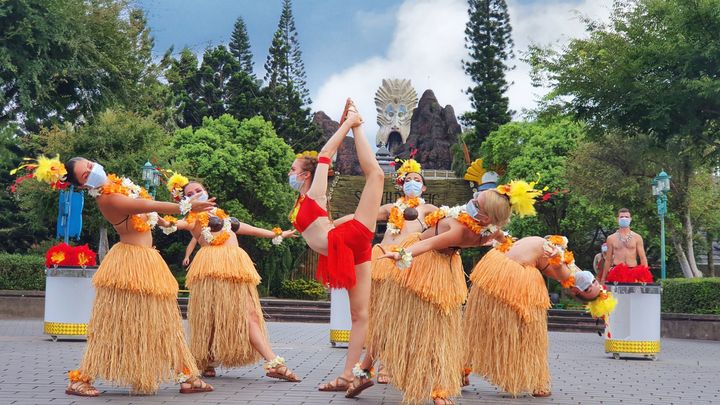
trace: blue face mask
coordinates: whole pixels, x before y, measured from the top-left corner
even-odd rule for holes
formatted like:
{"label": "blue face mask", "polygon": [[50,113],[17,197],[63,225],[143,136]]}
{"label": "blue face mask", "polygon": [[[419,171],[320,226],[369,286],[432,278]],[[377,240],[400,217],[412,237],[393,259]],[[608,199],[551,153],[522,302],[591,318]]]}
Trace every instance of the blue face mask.
{"label": "blue face mask", "polygon": [[631,222],[631,218],[619,218],[618,221],[619,226],[622,228],[627,228],[629,227]]}
{"label": "blue face mask", "polygon": [[404,194],[408,197],[418,197],[422,194],[422,190],[423,184],[417,181],[413,180],[408,180],[403,184],[403,188]]}
{"label": "blue face mask", "polygon": [[298,191],[299,192],[305,182],[297,179],[297,174],[291,174],[289,177],[289,183],[292,188]]}

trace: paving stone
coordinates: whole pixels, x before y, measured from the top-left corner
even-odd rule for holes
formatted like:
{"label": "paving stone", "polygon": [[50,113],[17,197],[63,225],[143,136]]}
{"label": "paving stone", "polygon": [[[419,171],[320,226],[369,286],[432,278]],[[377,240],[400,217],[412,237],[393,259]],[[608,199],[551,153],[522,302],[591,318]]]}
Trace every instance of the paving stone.
{"label": "paving stone", "polygon": [[[261,365],[231,369],[219,369],[217,378],[209,380],[217,389],[211,393],[180,395],[177,386],[163,385],[156,396],[131,396],[128,389],[98,382],[97,386],[104,394],[98,398],[80,398],[65,395],[66,371],[76,368],[85,347],[85,341],[72,340],[53,342],[42,333],[42,320],[0,320],[0,404],[26,405],[37,404],[126,405],[133,404],[149,405],[270,404],[335,404],[340,405],[401,404],[401,394],[391,386],[376,385],[356,399],[345,399],[343,393],[324,393],[317,391],[317,385],[334,378],[344,364],[345,349],[329,347],[328,324],[267,323],[273,349],[287,360],[292,369],[304,380],[299,383],[279,382],[265,377]],[[501,404],[505,405],[528,404],[705,404],[720,403],[720,343],[714,342],[673,339],[662,339],[662,352],[656,361],[629,357],[617,361],[605,354],[602,338],[592,334],[580,333],[550,332],[550,365],[553,382],[553,394],[550,398],[510,397],[476,376],[471,376],[471,385],[465,388],[457,404]]]}

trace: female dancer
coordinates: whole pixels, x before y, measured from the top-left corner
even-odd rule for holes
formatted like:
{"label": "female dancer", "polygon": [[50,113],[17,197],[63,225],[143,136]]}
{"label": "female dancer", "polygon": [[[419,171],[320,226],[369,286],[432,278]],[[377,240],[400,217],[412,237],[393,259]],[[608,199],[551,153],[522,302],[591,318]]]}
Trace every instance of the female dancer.
{"label": "female dancer", "polygon": [[[205,377],[215,377],[215,366],[236,367],[255,363],[264,357],[267,376],[294,382],[301,381],[285,364],[284,359],[273,352],[268,340],[257,289],[261,280],[250,257],[239,245],[237,238],[231,233],[234,227],[234,234],[271,238],[281,242],[283,238],[292,237],[296,231],[266,230],[238,222],[233,227],[233,220],[221,209],[215,208],[209,212],[191,213],[183,220],[166,217],[160,220],[160,225],[168,233],[177,229],[189,231],[201,246],[188,270],[186,284],[191,293],[188,308],[188,320],[190,328],[190,348]],[[168,180],[168,188],[176,195],[183,195],[187,198],[208,199],[208,193],[200,182],[190,181],[181,176],[175,175]]]}
{"label": "female dancer", "polygon": [[[360,368],[367,369],[371,368],[375,359],[374,353],[380,350],[377,346],[384,340],[384,333],[396,327],[391,308],[382,308],[379,304],[383,302],[383,296],[398,287],[392,280],[395,267],[390,260],[375,260],[387,252],[391,251],[399,246],[405,246],[404,242],[411,235],[425,230],[424,218],[428,214],[436,210],[436,206],[426,203],[422,196],[426,189],[421,171],[421,165],[413,159],[407,159],[396,171],[396,188],[402,189],[403,195],[396,202],[381,206],[378,216],[378,221],[388,221],[387,229],[381,242],[373,247],[372,254],[372,281],[368,335],[366,342],[367,352]],[[390,378],[382,366],[378,371],[377,383],[387,384]]]}
{"label": "female dancer", "polygon": [[[333,381],[318,387],[322,391],[348,391],[346,396],[352,397],[373,384],[370,370],[359,369],[359,362],[367,331],[371,282],[371,242],[373,237],[383,189],[384,175],[361,128],[362,120],[352,101],[348,98],[339,130],[325,144],[317,157],[311,153],[299,154],[288,173],[290,184],[301,193],[290,215],[290,220],[312,249],[320,254],[320,262],[318,266],[318,279],[332,287],[348,289],[352,323],[347,359],[342,374]],[[337,221],[333,224],[327,215],[327,179],[330,161],[350,129],[352,129],[358,157],[366,182],[353,218],[345,222]]]}
{"label": "female dancer", "polygon": [[65,393],[72,395],[97,396],[100,392],[91,385],[94,378],[101,378],[122,385],[130,385],[135,393],[147,394],[156,392],[161,382],[175,380],[181,383],[180,393],[211,392],[213,387],[199,379],[196,363],[186,343],[182,322],[177,304],[178,284],[160,255],[153,247],[151,230],[157,222],[157,212],[172,214],[198,213],[213,209],[214,200],[200,201],[196,199],[177,203],[153,201],[146,191],[129,180],[106,174],[101,164],[80,157],[71,159],[66,163],[67,181],[76,186],[86,189],[94,196],[102,214],[114,227],[121,240],[111,248],[92,280],[97,291],[88,328],[87,347],[79,369],[69,373],[70,381]]}
{"label": "female dancer", "polygon": [[477,265],[471,275],[472,287],[464,315],[467,355],[467,360],[473,371],[512,395],[529,393],[537,397],[550,396],[550,375],[547,356],[548,347],[547,310],[550,306],[543,275],[557,280],[570,294],[587,303],[592,316],[598,318],[610,314],[616,302],[601,286],[590,272],[579,270],[575,265],[572,253],[567,250],[567,239],[556,235],[543,238],[534,236],[521,239],[513,244],[510,240],[487,253]]}
{"label": "female dancer", "polygon": [[390,293],[383,294],[379,306],[390,309],[389,319],[393,321],[393,328],[386,332],[379,343],[379,355],[390,377],[390,382],[402,391],[404,402],[417,403],[432,401],[438,405],[453,404],[452,397],[460,396],[464,359],[461,308],[468,294],[459,249],[465,247],[482,245],[503,234],[495,226],[504,226],[511,216],[511,205],[509,200],[494,190],[486,190],[463,206],[452,208],[444,207],[425,216],[425,222],[430,228],[407,239],[404,247],[395,252],[390,252],[383,256],[396,259],[398,270],[390,278],[396,286]]}

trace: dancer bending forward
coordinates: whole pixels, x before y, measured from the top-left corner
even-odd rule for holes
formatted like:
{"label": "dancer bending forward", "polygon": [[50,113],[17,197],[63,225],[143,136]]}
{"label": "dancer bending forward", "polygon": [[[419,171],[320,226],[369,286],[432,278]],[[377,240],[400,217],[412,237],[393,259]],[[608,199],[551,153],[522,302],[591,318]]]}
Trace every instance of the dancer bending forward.
{"label": "dancer bending forward", "polygon": [[536,397],[550,396],[550,376],[548,362],[547,308],[551,307],[543,275],[559,281],[568,293],[587,303],[593,317],[604,317],[614,308],[615,300],[604,290],[589,271],[580,271],[574,264],[573,255],[567,250],[567,239],[561,236],[537,237],[522,238],[511,246],[509,241],[486,254],[476,266],[471,276],[472,286],[464,317],[466,344],[468,352],[467,360],[473,371],[514,396],[529,393]]}
{"label": "dancer bending forward", "polygon": [[482,192],[465,205],[452,208],[444,207],[426,216],[425,221],[430,228],[424,232],[410,237],[398,252],[391,252],[383,256],[395,259],[399,270],[391,277],[397,288],[381,297],[380,307],[390,309],[391,313],[388,317],[394,322],[392,329],[387,331],[380,343],[378,353],[391,377],[390,382],[403,392],[403,401],[409,403],[420,403],[431,401],[438,405],[453,404],[452,398],[460,395],[464,360],[461,306],[468,296],[459,248],[482,245],[503,236],[499,228],[507,223],[512,212],[509,199],[494,190],[487,190]]}
{"label": "dancer bending forward", "polygon": [[87,189],[95,198],[101,213],[114,227],[121,240],[111,248],[93,278],[96,294],[88,329],[87,347],[79,368],[69,373],[70,381],[66,394],[85,396],[96,396],[100,393],[91,385],[94,378],[101,378],[119,385],[130,385],[134,393],[146,394],[155,393],[162,381],[181,381],[180,393],[210,392],[213,388],[198,378],[198,369],[186,342],[181,318],[177,304],[178,284],[160,254],[154,249],[151,231],[158,219],[157,213],[180,214],[203,212],[213,208],[212,200],[205,201],[193,200],[176,203],[153,201],[146,191],[129,180],[106,174],[101,165],[83,158],[73,158],[66,163],[67,179],[71,184]]}
{"label": "dancer bending forward", "polygon": [[[290,215],[290,220],[312,249],[320,254],[318,269],[318,279],[333,288],[344,288],[348,290],[352,323],[347,359],[342,373],[334,380],[319,387],[321,391],[347,391],[346,396],[352,397],[372,385],[371,370],[363,370],[358,365],[365,341],[368,323],[371,280],[371,245],[383,190],[384,174],[377,161],[361,127],[362,120],[351,100],[348,99],[339,130],[327,141],[318,155],[308,152],[298,155],[289,172],[289,182],[300,194]],[[338,221],[333,224],[327,215],[327,179],[330,161],[351,128],[359,161],[366,180],[358,206],[352,218],[344,222]]]}
{"label": "dancer bending forward", "polygon": [[[281,239],[294,236],[294,231],[282,231],[277,228],[273,231],[254,227],[231,218],[222,209],[216,208],[208,212],[192,213],[182,220],[176,222],[171,218],[160,219],[166,233],[175,229],[188,230],[201,246],[188,270],[186,284],[190,292],[188,311],[191,350],[205,377],[216,377],[215,366],[236,367],[257,363],[262,357],[266,362],[264,366],[269,377],[295,382],[301,381],[285,364],[285,360],[274,353],[269,343],[256,286],[262,281],[250,257],[239,245],[237,238],[233,233],[260,237]],[[179,184],[174,181],[167,182],[170,189],[179,189],[186,198],[208,199],[208,193],[201,183],[194,181],[183,184],[181,179]]]}

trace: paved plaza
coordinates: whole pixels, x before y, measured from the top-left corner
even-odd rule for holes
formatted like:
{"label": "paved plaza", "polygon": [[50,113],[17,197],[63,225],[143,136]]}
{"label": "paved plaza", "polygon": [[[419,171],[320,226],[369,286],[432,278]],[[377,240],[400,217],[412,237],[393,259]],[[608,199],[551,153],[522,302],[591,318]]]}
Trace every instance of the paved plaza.
{"label": "paved plaza", "polygon": [[[83,341],[52,341],[42,334],[42,320],[0,320],[0,341],[1,345],[0,404],[213,404],[400,404],[401,395],[391,386],[376,385],[356,399],[345,399],[342,393],[323,393],[316,390],[318,383],[333,378],[342,366],[346,349],[331,348],[328,342],[328,325],[321,324],[269,323],[269,332],[276,352],[286,358],[289,364],[304,380],[300,383],[278,382],[265,377],[261,365],[229,370],[219,370],[219,377],[210,380],[217,390],[211,393],[180,395],[177,386],[165,384],[156,396],[129,396],[129,389],[114,387],[100,382],[96,385],[103,393],[98,399],[65,396],[66,370],[76,368],[85,346]],[[472,376],[471,386],[465,388],[459,404],[698,404],[720,403],[720,342],[667,339],[662,340],[662,352],[657,361],[634,359],[614,360],[603,353],[603,338],[593,334],[550,332],[550,364],[553,380],[553,396],[545,399],[507,397],[479,378]]]}

